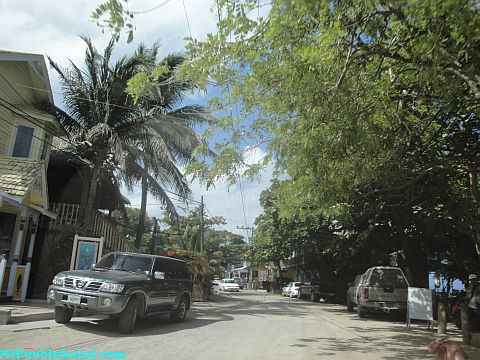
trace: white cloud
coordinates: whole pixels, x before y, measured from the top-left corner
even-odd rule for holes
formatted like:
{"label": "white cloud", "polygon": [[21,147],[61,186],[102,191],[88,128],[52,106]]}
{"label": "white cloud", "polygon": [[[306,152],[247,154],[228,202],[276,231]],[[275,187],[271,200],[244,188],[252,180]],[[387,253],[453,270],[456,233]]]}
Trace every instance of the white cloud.
{"label": "white cloud", "polygon": [[[260,193],[269,186],[273,171],[273,166],[267,166],[259,175],[257,179],[253,181],[242,178],[239,182],[229,187],[226,181],[220,181],[208,190],[197,181],[192,182],[190,186],[192,191],[194,200],[200,201],[203,194],[206,212],[207,216],[223,216],[226,220],[227,224],[221,228],[247,237],[246,230],[239,229],[236,227],[249,227],[253,226],[254,220],[262,211],[259,201]],[[161,206],[155,204],[159,202],[149,195],[147,211],[150,216],[163,217]],[[249,152],[250,156],[247,155],[249,164],[257,162],[266,155],[264,151],[258,148]],[[126,193],[132,204],[139,208],[140,200],[140,189],[135,189],[134,193]],[[191,208],[195,208],[199,204],[191,204]]]}
{"label": "white cloud", "polygon": [[[84,42],[79,38],[80,34],[90,36],[98,50],[102,50],[109,40],[109,33],[103,33],[90,18],[90,14],[101,1],[73,0],[69,1],[47,0],[38,1],[24,0],[0,0],[0,22],[2,26],[2,35],[0,39],[0,49],[12,51],[47,54],[62,66],[67,66],[68,59],[79,65],[83,62],[85,47]],[[226,183],[220,182],[208,191],[196,182],[191,184],[194,199],[198,201],[203,194],[208,215],[224,216],[229,224],[224,229],[244,235],[245,231],[237,229],[237,226],[251,226],[261,210],[258,200],[260,192],[269,185],[272,174],[272,168],[267,168],[260,176],[258,181],[249,181],[245,179],[229,188]],[[173,52],[183,51],[189,31],[182,0],[172,0],[157,10],[135,16],[135,36],[133,44],[126,44],[125,35],[119,42],[115,52],[116,56],[131,53],[141,42],[148,46],[157,41],[161,44],[161,56]],[[192,36],[200,40],[204,39],[207,33],[215,31],[216,17],[209,11],[214,0],[184,0]],[[131,10],[148,10],[161,3],[161,0],[133,0],[128,3]],[[58,79],[53,70],[49,69],[54,98],[58,105],[62,105]],[[189,97],[188,101],[201,104],[205,102],[205,96],[197,92]],[[162,216],[160,206],[149,205],[147,210],[150,216]],[[260,149],[249,152],[250,156],[245,160],[252,162],[264,155]],[[133,205],[140,204],[139,190],[127,195]],[[158,201],[149,197],[149,204],[154,204]]]}
{"label": "white cloud", "polygon": [[[91,37],[96,47],[101,51],[111,38],[109,33],[102,33],[101,29],[90,19],[90,14],[100,2],[83,1],[75,0],[64,2],[56,0],[45,0],[34,2],[30,0],[0,0],[0,22],[2,26],[2,35],[0,39],[0,49],[10,51],[36,53],[48,55],[61,65],[66,66],[69,58],[76,64],[82,64],[85,46],[79,35],[86,35]],[[176,0],[168,3],[156,10],[145,14],[139,14],[135,16],[135,24],[136,28],[134,42],[128,45],[124,35],[116,47],[115,56],[121,56],[133,51],[141,43],[150,45],[157,41],[161,44],[161,55],[165,55],[171,52],[182,52],[186,44],[185,38],[189,35],[188,28],[182,1]],[[184,0],[193,36],[199,39],[203,39],[207,33],[214,31],[216,23],[214,15],[210,13],[210,7],[213,0]],[[136,0],[129,3],[132,10],[148,10],[159,4],[159,0]],[[50,77],[55,101],[61,106],[61,97],[59,93],[58,76],[49,68]]]}

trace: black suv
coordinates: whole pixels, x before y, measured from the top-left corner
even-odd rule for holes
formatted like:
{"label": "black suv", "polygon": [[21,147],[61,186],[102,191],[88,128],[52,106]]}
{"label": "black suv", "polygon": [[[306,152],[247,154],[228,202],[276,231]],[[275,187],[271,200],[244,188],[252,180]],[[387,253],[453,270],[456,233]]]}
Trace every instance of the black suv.
{"label": "black suv", "polygon": [[74,311],[108,315],[119,318],[119,331],[123,333],[131,333],[134,329],[137,317],[143,317],[162,314],[170,314],[170,319],[175,322],[181,322],[185,319],[187,311],[190,307],[193,284],[186,263],[182,260],[166,257],[142,254],[113,252],[106,255],[90,270],[65,271],[57,274],[49,288],[47,294],[48,301],[55,304],[55,322],[60,323],[69,323]]}

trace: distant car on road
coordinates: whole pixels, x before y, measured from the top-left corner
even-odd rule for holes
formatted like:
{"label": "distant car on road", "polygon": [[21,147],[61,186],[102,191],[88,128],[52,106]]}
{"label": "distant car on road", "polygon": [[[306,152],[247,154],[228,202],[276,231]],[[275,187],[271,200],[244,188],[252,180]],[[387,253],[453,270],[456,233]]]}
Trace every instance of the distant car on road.
{"label": "distant car on road", "polygon": [[283,287],[282,290],[282,296],[297,297],[299,288],[302,284],[301,282],[290,282],[290,283]]}
{"label": "distant car on road", "polygon": [[239,292],[240,288],[237,282],[233,279],[227,279],[222,279],[219,284],[218,287],[219,287],[219,291],[232,292]]}
{"label": "distant car on road", "polygon": [[291,285],[290,286],[288,291],[288,295],[291,299],[293,297],[297,297],[298,295],[299,287],[303,285],[301,282],[293,282],[289,284]]}

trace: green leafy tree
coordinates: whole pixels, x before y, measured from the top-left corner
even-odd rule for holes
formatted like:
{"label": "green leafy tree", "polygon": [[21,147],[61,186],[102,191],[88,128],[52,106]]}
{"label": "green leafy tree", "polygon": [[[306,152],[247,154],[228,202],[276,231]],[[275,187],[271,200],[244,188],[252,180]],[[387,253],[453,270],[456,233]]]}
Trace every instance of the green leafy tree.
{"label": "green leafy tree", "polygon": [[[174,78],[177,68],[185,62],[185,58],[177,54],[170,54],[157,65],[147,71],[139,72],[129,80],[127,90],[130,95],[135,99],[135,106],[138,110],[134,117],[140,121],[152,120],[157,122],[156,127],[159,136],[126,144],[127,157],[125,163],[124,178],[128,188],[132,189],[134,184],[140,183],[142,192],[140,213],[135,245],[139,248],[143,235],[143,223],[145,218],[148,192],[161,201],[167,211],[168,216],[174,220],[178,217],[174,206],[165,190],[168,187],[182,199],[186,199],[190,194],[190,190],[186,181],[178,166],[190,163],[194,160],[193,154],[197,147],[203,144],[207,150],[207,145],[193,127],[212,123],[212,118],[202,106],[193,104],[181,106],[188,92],[195,88],[191,81],[178,81]],[[139,79],[141,79],[142,86],[138,88]],[[142,81],[148,78],[148,84]],[[213,156],[212,152],[208,151],[209,155]]]}
{"label": "green leafy tree", "polygon": [[[91,225],[98,182],[102,173],[120,176],[129,189],[139,180],[142,185],[142,201],[136,238],[136,247],[142,242],[146,208],[146,198],[148,190],[163,203],[169,216],[176,218],[176,210],[164,188],[169,187],[178,193],[181,198],[186,198],[190,192],[187,184],[177,166],[192,160],[192,153],[194,149],[204,143],[200,137],[193,129],[193,124],[207,120],[203,108],[193,105],[175,108],[182,100],[186,91],[191,86],[189,82],[175,82],[171,79],[176,67],[185,60],[179,55],[170,55],[162,62],[163,73],[156,73],[158,46],[154,45],[150,50],[141,45],[133,56],[121,58],[113,64],[111,60],[114,43],[113,39],[101,56],[88,38],[84,38],[87,48],[84,71],[71,62],[69,68],[64,69],[50,59],[50,63],[60,76],[66,111],[57,108],[52,110],[70,132],[70,145],[66,150],[71,152],[88,161],[92,167],[92,180],[85,183],[84,194],[84,223],[87,227]],[[135,99],[127,91],[133,77],[147,73],[156,75],[148,93],[139,94]]]}
{"label": "green leafy tree", "polygon": [[155,128],[155,124],[151,119],[139,120],[132,116],[135,111],[132,98],[126,92],[127,83],[132,76],[139,72],[147,69],[155,64],[156,56],[156,51],[139,51],[128,57],[123,57],[113,63],[111,59],[115,41],[111,40],[102,55],[98,52],[89,38],[82,37],[87,46],[84,68],[80,68],[71,61],[69,68],[62,68],[49,57],[50,64],[59,75],[64,101],[65,111],[58,108],[50,109],[53,113],[62,123],[69,132],[69,144],[66,150],[87,161],[91,166],[92,172],[90,181],[84,181],[82,205],[85,209],[83,219],[84,226],[89,228],[92,224],[96,194],[100,177],[104,172],[112,176],[115,171],[120,171],[124,163],[125,151],[125,145],[134,142],[140,142],[144,139],[150,139],[160,136]]}

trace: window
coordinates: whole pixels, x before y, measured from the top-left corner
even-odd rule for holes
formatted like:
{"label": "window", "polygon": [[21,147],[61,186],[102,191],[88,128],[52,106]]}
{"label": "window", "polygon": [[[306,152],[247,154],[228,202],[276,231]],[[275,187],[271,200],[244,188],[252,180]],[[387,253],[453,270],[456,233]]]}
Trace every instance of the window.
{"label": "window", "polygon": [[35,128],[21,125],[17,125],[17,130],[13,148],[12,155],[14,157],[30,157],[31,148],[33,140],[34,130]]}
{"label": "window", "polygon": [[97,263],[95,267],[99,269],[103,268],[108,269],[122,271],[129,271],[145,273],[150,272],[152,261],[150,257],[125,254],[111,253],[102,259]]}
{"label": "window", "polygon": [[165,279],[189,279],[188,269],[186,267],[185,263],[175,260],[158,258],[155,260],[154,271],[165,272]]}

